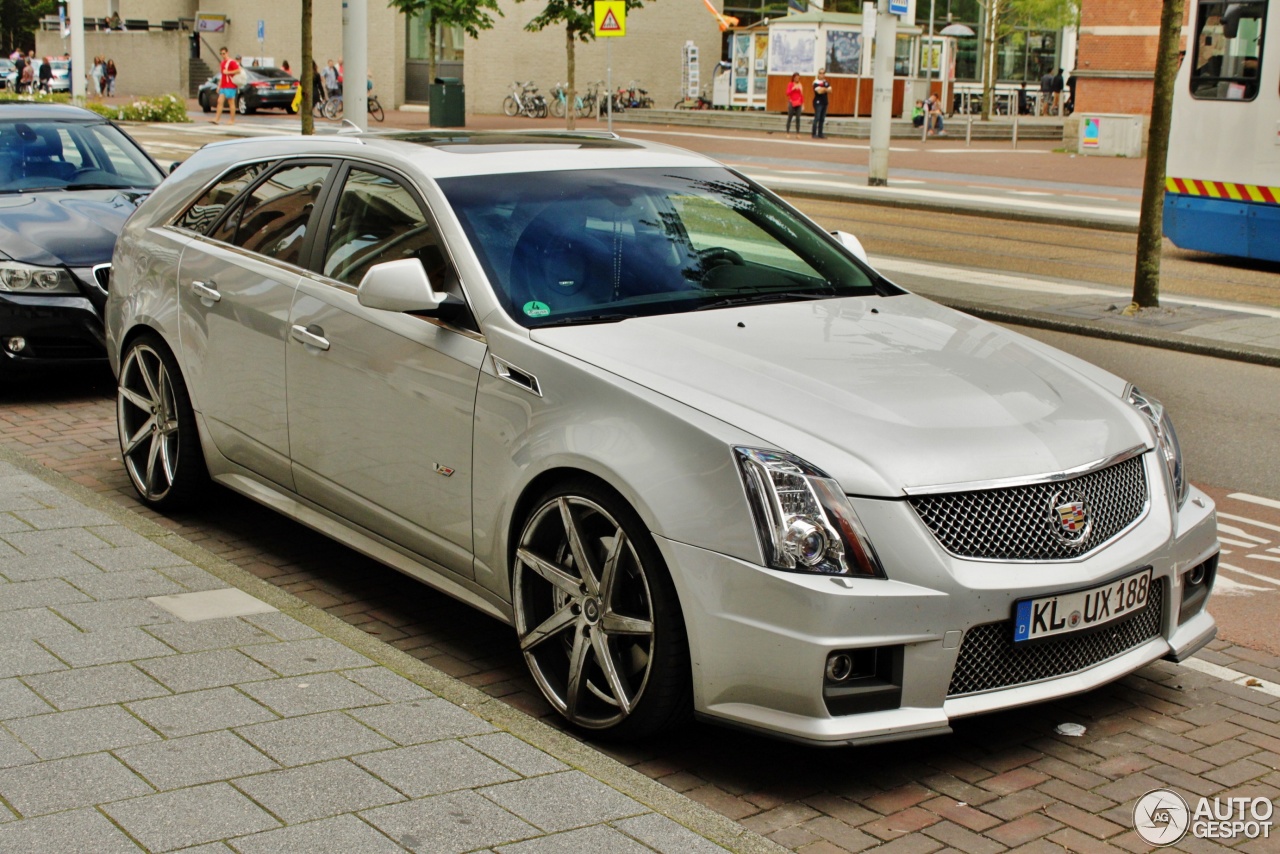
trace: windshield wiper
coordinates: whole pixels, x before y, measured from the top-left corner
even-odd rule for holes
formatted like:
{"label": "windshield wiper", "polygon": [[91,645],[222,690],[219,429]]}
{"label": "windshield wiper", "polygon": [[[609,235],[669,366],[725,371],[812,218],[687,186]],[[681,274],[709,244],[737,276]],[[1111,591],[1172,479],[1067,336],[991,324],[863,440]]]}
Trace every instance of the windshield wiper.
{"label": "windshield wiper", "polygon": [[66,189],[62,186],[46,186],[44,187],[29,187],[5,189],[0,190],[0,193],[7,194],[16,194],[38,192],[45,192]]}
{"label": "windshield wiper", "polygon": [[724,298],[697,307],[694,311],[710,310],[745,305],[789,301],[797,301],[823,299],[834,297],[835,293],[828,288],[821,291],[781,291],[759,292]]}
{"label": "windshield wiper", "polygon": [[607,314],[567,317],[540,324],[536,328],[544,328],[558,326],[580,325],[604,323],[613,323],[636,317],[638,315],[622,313]]}

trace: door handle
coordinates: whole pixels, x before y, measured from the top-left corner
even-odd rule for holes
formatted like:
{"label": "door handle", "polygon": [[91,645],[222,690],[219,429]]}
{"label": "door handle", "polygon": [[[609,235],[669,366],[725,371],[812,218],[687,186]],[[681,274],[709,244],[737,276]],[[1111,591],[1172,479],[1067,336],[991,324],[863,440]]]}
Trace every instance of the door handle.
{"label": "door handle", "polygon": [[[329,341],[320,334],[316,334],[324,332],[318,327],[312,327],[310,328],[299,325],[293,325],[291,328],[291,336],[296,340],[306,345],[314,347],[318,349],[327,351],[330,347]],[[317,329],[317,332],[312,332],[311,328]]]}
{"label": "door handle", "polygon": [[193,280],[190,285],[192,292],[202,299],[206,299],[217,303],[221,298],[221,293],[216,289],[216,285],[213,281],[207,283]]}

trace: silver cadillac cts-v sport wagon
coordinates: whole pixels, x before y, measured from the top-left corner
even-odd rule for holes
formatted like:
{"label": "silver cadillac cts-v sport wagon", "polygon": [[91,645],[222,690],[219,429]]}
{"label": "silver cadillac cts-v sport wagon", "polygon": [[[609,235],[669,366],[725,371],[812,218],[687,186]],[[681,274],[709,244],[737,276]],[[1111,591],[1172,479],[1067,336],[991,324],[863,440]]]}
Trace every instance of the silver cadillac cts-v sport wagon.
{"label": "silver cadillac cts-v sport wagon", "polygon": [[653,734],[695,715],[807,742],[835,744],[945,733],[950,719],[1086,691],[1160,658],[1186,658],[1216,633],[1206,608],[1218,554],[1213,503],[1188,482],[1170,418],[1158,401],[1089,363],[908,293],[876,272],[851,234],[830,234],[754,182],[699,154],[603,135],[446,132],[232,141],[205,147],[174,172],[128,221],[115,251],[107,319],[124,465],[143,500],[161,510],[197,503],[210,478],[511,624],[532,676],[551,704],[578,728],[620,738]]}

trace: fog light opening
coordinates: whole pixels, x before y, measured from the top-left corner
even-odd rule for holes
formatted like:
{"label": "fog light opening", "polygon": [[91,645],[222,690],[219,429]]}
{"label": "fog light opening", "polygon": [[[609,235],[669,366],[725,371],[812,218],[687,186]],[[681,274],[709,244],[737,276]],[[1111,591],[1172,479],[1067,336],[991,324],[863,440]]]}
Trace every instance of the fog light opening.
{"label": "fog light opening", "polygon": [[847,653],[834,653],[827,658],[825,673],[828,680],[835,682],[845,682],[853,672],[853,664],[852,659]]}
{"label": "fog light opening", "polygon": [[25,338],[18,336],[13,336],[6,339],[5,346],[9,352],[17,354],[22,352],[26,347],[26,343]]}
{"label": "fog light opening", "polygon": [[1206,568],[1203,563],[1190,570],[1186,575],[1186,584],[1189,586],[1194,586],[1202,584],[1206,577]]}

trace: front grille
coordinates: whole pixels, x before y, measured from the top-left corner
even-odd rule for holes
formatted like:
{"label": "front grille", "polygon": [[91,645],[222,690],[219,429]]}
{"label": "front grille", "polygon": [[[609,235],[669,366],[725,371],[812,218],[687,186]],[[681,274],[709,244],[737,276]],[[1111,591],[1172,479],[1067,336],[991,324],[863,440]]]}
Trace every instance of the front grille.
{"label": "front grille", "polygon": [[1029,644],[1015,644],[1013,620],[976,626],[966,632],[957,663],[948,690],[948,697],[967,695],[1050,679],[1083,670],[1115,657],[1160,634],[1163,608],[1163,579],[1153,579],[1147,608],[1136,614],[1086,634],[1073,634]]}
{"label": "front grille", "polygon": [[[1046,561],[1073,559],[1109,541],[1141,516],[1149,499],[1142,454],[1098,471],[1067,479],[1028,485],[987,490],[912,497],[910,503],[945,550],[958,557],[991,560]],[[1054,510],[1055,498],[1066,493],[1083,496],[1093,526],[1086,538],[1077,543],[1064,543]]]}

